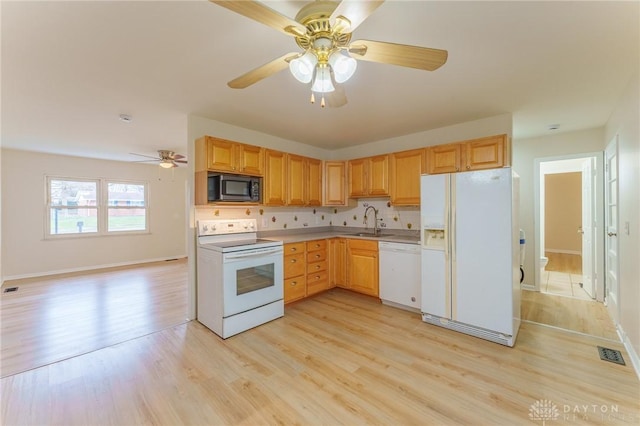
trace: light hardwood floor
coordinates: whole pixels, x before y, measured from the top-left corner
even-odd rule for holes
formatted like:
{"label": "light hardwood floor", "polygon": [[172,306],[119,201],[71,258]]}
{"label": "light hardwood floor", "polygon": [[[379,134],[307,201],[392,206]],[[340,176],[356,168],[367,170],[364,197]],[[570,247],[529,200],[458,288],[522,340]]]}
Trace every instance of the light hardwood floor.
{"label": "light hardwood floor", "polygon": [[187,275],[186,258],[177,261],[157,262],[141,265],[10,281],[5,282],[1,288],[18,287],[18,292],[0,293],[1,323],[0,377],[6,376],[99,349],[185,322],[187,315]]}
{"label": "light hardwood floor", "polygon": [[[79,424],[229,425],[284,424],[385,424],[394,425],[463,424],[532,424],[529,416],[532,404],[542,400],[555,404],[562,424],[585,423],[613,424],[640,422],[640,384],[630,364],[623,366],[599,360],[597,344],[621,350],[628,360],[622,344],[524,322],[514,349],[423,323],[419,315],[382,305],[378,300],[340,289],[335,289],[286,307],[285,317],[224,340],[194,321],[1,379],[2,425]],[[609,411],[603,418],[602,407]]]}

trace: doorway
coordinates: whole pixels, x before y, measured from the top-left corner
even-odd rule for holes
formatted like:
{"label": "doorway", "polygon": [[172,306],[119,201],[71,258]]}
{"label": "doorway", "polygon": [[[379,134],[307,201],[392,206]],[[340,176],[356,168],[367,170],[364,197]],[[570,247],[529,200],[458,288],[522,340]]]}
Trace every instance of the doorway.
{"label": "doorway", "polygon": [[536,187],[535,194],[535,211],[536,231],[534,241],[535,291],[604,302],[604,271],[603,228],[604,221],[603,176],[603,153],[592,153],[536,159],[535,176]]}

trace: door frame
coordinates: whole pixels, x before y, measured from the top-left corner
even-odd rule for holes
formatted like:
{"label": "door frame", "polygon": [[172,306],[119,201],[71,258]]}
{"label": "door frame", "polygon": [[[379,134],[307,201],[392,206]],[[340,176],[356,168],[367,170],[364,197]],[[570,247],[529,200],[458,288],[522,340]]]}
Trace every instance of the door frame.
{"label": "door frame", "polygon": [[546,157],[534,158],[534,236],[533,240],[534,266],[534,291],[540,291],[541,272],[540,267],[540,259],[543,254],[544,246],[544,239],[543,235],[544,229],[544,176],[541,172],[542,163],[564,160],[587,158],[595,158],[596,182],[594,206],[596,228],[594,245],[596,243],[595,257],[594,261],[597,273],[596,281],[596,301],[604,302],[604,281],[605,277],[604,260],[604,151]]}
{"label": "door frame", "polygon": [[[616,215],[615,219],[616,229],[615,228],[616,235],[615,244],[616,262],[608,262],[611,240],[607,237],[604,249],[606,250],[605,262],[605,278],[609,278],[610,267],[613,267],[616,279],[615,292],[615,301],[609,296],[610,280],[606,282],[606,297],[605,302],[608,311],[617,327],[618,327],[620,319],[620,293],[619,270],[619,241],[618,237],[619,229],[619,151],[618,134],[615,134],[605,148],[604,157],[604,162],[607,166],[607,157],[610,150],[615,150],[614,154],[616,165],[615,188],[616,194]],[[609,230],[609,213],[605,212],[605,225],[607,229],[603,229],[603,239]],[[606,198],[603,204],[604,209],[608,211],[609,191],[606,191]],[[609,186],[608,172],[604,174],[605,185]]]}

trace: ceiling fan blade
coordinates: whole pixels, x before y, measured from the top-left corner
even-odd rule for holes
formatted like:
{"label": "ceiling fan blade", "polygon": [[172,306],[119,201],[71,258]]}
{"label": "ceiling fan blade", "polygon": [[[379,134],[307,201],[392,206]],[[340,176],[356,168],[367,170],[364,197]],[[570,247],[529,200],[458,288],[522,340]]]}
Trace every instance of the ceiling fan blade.
{"label": "ceiling fan blade", "polygon": [[174,160],[185,158],[185,156],[180,154],[175,154],[173,157]]}
{"label": "ceiling fan blade", "polygon": [[330,18],[333,27],[339,28],[340,32],[345,33],[349,33],[353,31],[372,13],[385,1],[383,0],[373,0],[369,1],[355,0],[343,0],[336,8],[333,12]]}
{"label": "ceiling fan blade", "polygon": [[259,81],[288,67],[289,66],[288,62],[294,58],[300,56],[300,53],[288,53],[246,73],[227,83],[229,87],[237,89],[245,88]]}
{"label": "ceiling fan blade", "polygon": [[134,163],[147,163],[158,162],[161,160],[157,159],[155,160],[145,160],[133,161],[130,162]]}
{"label": "ceiling fan blade", "polygon": [[306,34],[306,28],[302,25],[294,20],[287,17],[272,9],[260,2],[249,0],[210,0],[211,2],[258,22],[280,31],[288,35],[299,36]]}
{"label": "ceiling fan blade", "polygon": [[151,156],[143,154],[134,153],[130,153],[128,154],[133,155],[149,158],[156,160],[158,160],[160,159],[156,156]]}
{"label": "ceiling fan blade", "polygon": [[186,160],[174,160],[174,164],[175,163],[187,164],[189,162]]}
{"label": "ceiling fan blade", "polygon": [[330,108],[338,108],[343,106],[347,104],[347,99],[345,91],[342,85],[336,85],[334,92],[325,93],[325,98],[326,106]]}
{"label": "ceiling fan blade", "polygon": [[351,43],[349,50],[355,59],[396,65],[432,71],[437,69],[447,61],[448,51],[444,50],[400,44],[367,40],[358,40]]}

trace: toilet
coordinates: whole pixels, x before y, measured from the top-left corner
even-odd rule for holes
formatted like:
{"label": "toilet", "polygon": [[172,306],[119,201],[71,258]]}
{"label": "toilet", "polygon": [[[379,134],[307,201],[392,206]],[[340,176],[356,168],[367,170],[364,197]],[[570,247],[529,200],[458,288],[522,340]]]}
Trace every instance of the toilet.
{"label": "toilet", "polygon": [[548,258],[543,256],[543,257],[540,258],[540,268],[543,272],[544,271],[546,266],[548,262]]}

